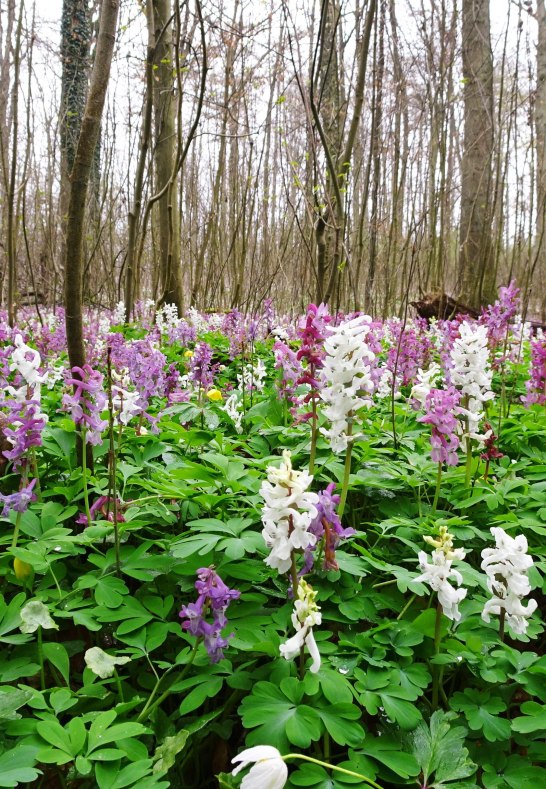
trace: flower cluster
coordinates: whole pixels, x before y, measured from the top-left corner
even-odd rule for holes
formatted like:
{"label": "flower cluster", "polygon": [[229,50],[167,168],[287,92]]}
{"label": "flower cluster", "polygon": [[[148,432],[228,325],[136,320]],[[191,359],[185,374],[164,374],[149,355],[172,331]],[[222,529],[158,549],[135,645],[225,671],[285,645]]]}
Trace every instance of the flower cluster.
{"label": "flower cluster", "polygon": [[302,570],[302,574],[310,572],[313,566],[317,546],[321,545],[323,552],[323,570],[339,569],[335,557],[335,551],[341,539],[352,536],[355,532],[351,527],[343,528],[336,510],[340,500],[339,495],[333,493],[336,483],[330,483],[327,488],[318,493],[317,515],[309,525],[309,531],[316,536],[316,544],[308,546],[304,553],[304,566]]}
{"label": "flower cluster", "polygon": [[416,421],[431,425],[431,457],[434,462],[457,466],[458,460],[457,450],[459,446],[459,439],[456,433],[458,426],[456,415],[459,411],[458,405],[460,397],[459,392],[452,387],[445,390],[437,389],[430,389],[425,400],[425,414]]}
{"label": "flower cluster", "polygon": [[[221,631],[227,624],[226,611],[231,601],[239,598],[240,592],[234,589],[229,589],[212,567],[197,569],[198,579],[195,583],[195,588],[198,593],[198,597],[195,603],[191,603],[182,607],[179,615],[182,620],[182,627],[195,636],[203,638],[205,647],[212,663],[216,663],[224,657],[222,649],[228,645],[228,639],[221,636]],[[206,616],[210,612],[213,618],[212,623],[206,621]]]}
{"label": "flower cluster", "polygon": [[304,579],[300,577],[297,589],[297,596],[294,602],[294,609],[291,619],[297,633],[280,646],[280,654],[287,660],[291,660],[300,654],[301,649],[306,646],[313,661],[310,671],[315,674],[319,671],[321,663],[320,654],[314,638],[313,627],[321,624],[321,612],[315,600],[317,593]]}
{"label": "flower cluster", "polygon": [[41,446],[42,442],[42,433],[48,421],[47,415],[41,411],[40,401],[34,400],[25,400],[21,402],[17,400],[9,400],[5,403],[9,410],[6,416],[6,425],[11,425],[3,427],[3,432],[8,442],[12,445],[11,449],[2,451],[5,458],[12,461],[15,469],[23,464],[28,452],[31,448]]}
{"label": "flower cluster", "polygon": [[213,382],[214,372],[211,366],[213,352],[211,346],[205,342],[198,343],[190,360],[190,370],[189,377],[200,389],[207,390],[211,388]]}
{"label": "flower cluster", "polygon": [[534,404],[538,404],[542,405],[546,404],[546,341],[543,339],[537,339],[531,342],[531,354],[530,377],[526,384],[527,394],[522,397],[522,402],[528,407]]}
{"label": "flower cluster", "polygon": [[492,527],[490,530],[496,542],[495,548],[484,549],[481,554],[482,558],[481,568],[487,573],[487,586],[492,596],[486,603],[482,613],[483,620],[489,623],[491,614],[498,615],[504,612],[507,623],[516,634],[524,634],[528,626],[528,619],[537,608],[537,600],[530,599],[526,607],[522,603],[522,599],[530,593],[530,585],[527,572],[533,565],[533,560],[527,553],[528,545],[524,534],[512,538],[500,527]]}
{"label": "flower cluster", "polygon": [[452,367],[451,372],[451,383],[459,390],[461,397],[459,414],[464,424],[461,428],[463,436],[483,443],[487,436],[480,433],[479,426],[484,416],[483,404],[495,396],[491,390],[492,374],[489,363],[487,328],[464,321],[459,327],[459,337],[455,340],[451,354]]}
{"label": "flower cluster", "polygon": [[308,528],[318,514],[317,509],[318,495],[308,491],[313,479],[306,471],[297,471],[292,468],[291,453],[285,449],[280,468],[269,466],[267,470],[267,480],[262,483],[260,493],[265,503],[262,514],[263,529],[262,535],[270,552],[265,563],[283,573],[290,569],[293,549],[306,549],[316,543],[316,536]]}
{"label": "flower cluster", "polygon": [[511,281],[507,287],[500,287],[498,300],[482,312],[481,321],[487,328],[491,345],[493,347],[497,346],[505,341],[510,323],[517,314],[520,304],[520,290],[516,285],[515,281]]}
{"label": "flower cluster", "polygon": [[302,373],[302,369],[296,353],[283,341],[277,340],[273,347],[275,359],[275,368],[281,371],[280,381],[278,385],[278,389],[281,396],[295,402],[295,392],[298,380]]}
{"label": "flower cluster", "polygon": [[463,581],[461,573],[451,567],[453,560],[462,560],[465,556],[464,549],[453,549],[453,538],[446,527],[442,525],[438,539],[428,536],[423,539],[434,548],[431,555],[430,559],[424,551],[419,552],[418,556],[421,573],[415,580],[429,585],[431,589],[438,593],[438,600],[446,617],[454,621],[459,621],[461,617],[458,607],[460,603],[466,596],[467,592],[466,588],[454,588],[450,582],[452,578],[460,587]]}
{"label": "flower cluster", "polygon": [[334,329],[325,342],[326,355],[322,375],[324,385],[320,395],[326,406],[324,414],[331,424],[329,429],[321,428],[321,432],[327,437],[334,452],[338,454],[346,450],[350,440],[356,438],[351,433],[352,420],[356,411],[366,405],[372,405],[370,395],[374,387],[370,372],[369,364],[375,360],[375,355],[364,341],[369,329],[370,319],[366,316],[359,316],[343,323]]}
{"label": "flower cluster", "polygon": [[36,484],[37,480],[33,479],[28,485],[21,487],[19,491],[5,495],[0,493],[0,503],[3,505],[2,516],[7,517],[11,510],[20,513],[25,512],[31,502],[36,500],[36,496],[33,491]]}
{"label": "flower cluster", "polygon": [[103,389],[103,375],[98,371],[93,369],[87,364],[82,367],[73,367],[72,371],[77,377],[66,379],[66,384],[74,387],[73,395],[66,393],[63,397],[63,405],[70,412],[75,424],[85,435],[85,442],[94,445],[100,444],[102,440],[101,432],[107,425],[107,421],[102,419],[100,415],[107,405],[107,396]]}

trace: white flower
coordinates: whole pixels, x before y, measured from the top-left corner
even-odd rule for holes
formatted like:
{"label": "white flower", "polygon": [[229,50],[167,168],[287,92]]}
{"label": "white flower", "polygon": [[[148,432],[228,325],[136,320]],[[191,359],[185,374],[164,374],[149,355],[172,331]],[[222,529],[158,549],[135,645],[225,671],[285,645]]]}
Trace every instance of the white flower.
{"label": "white flower", "polygon": [[137,391],[131,391],[123,389],[120,386],[112,385],[112,403],[115,414],[115,419],[118,424],[120,422],[126,426],[132,418],[142,412],[142,408],[138,403],[140,396]]}
{"label": "white flower", "polygon": [[125,306],[123,301],[119,301],[114,310],[112,314],[112,318],[111,323],[112,326],[124,324],[126,319],[126,313]]}
{"label": "white flower", "polygon": [[[450,583],[450,579],[454,579],[459,587],[463,580],[460,573],[451,567],[453,559],[448,559],[445,551],[441,548],[436,548],[432,553],[430,563],[426,553],[422,551],[418,553],[419,563],[422,574],[415,579],[416,581],[426,583],[438,594],[438,600],[446,616],[453,621],[459,621],[461,617],[458,606],[466,596],[467,592],[465,588],[456,589]],[[458,548],[458,552],[453,558],[464,559],[464,552]]]}
{"label": "white flower", "polygon": [[255,763],[241,784],[241,789],[284,789],[288,776],[288,769],[279,751],[272,746],[260,745],[245,750],[232,759],[232,763],[241,762],[233,769],[232,774],[236,775],[250,764]]}
{"label": "white flower", "polygon": [[248,389],[252,388],[259,392],[263,391],[265,379],[267,374],[265,363],[261,358],[257,358],[256,365],[249,364],[245,365],[242,371],[242,374],[237,374],[237,380],[239,385],[239,389]]}
{"label": "white flower", "polygon": [[40,626],[44,629],[59,629],[58,626],[51,617],[47,607],[42,601],[36,600],[32,600],[27,602],[20,612],[22,623],[20,627],[21,632],[26,633],[34,633]]}
{"label": "white flower", "polygon": [[[488,338],[487,327],[483,325],[474,325],[465,320],[459,327],[459,337],[455,340],[451,354],[451,382],[461,392],[461,399],[459,413],[463,420],[465,426],[461,425],[461,432],[463,436],[482,443],[490,434],[480,434],[479,426],[484,416],[483,403],[493,398],[495,394],[491,391],[492,375],[489,362]],[[462,442],[465,450],[466,442]]]}
{"label": "white flower", "polygon": [[416,402],[422,408],[424,405],[427,397],[431,390],[434,386],[438,377],[441,373],[441,366],[434,361],[426,371],[419,368],[416,378],[416,382],[411,391],[410,398]]}
{"label": "white flower", "polygon": [[98,647],[94,647],[87,650],[84,655],[84,659],[87,666],[94,674],[103,679],[107,678],[113,675],[115,670],[115,665],[123,665],[131,661],[131,657],[115,657],[108,654]]}
{"label": "white flower", "polygon": [[222,408],[232,420],[235,426],[237,433],[242,433],[242,424],[243,414],[241,398],[241,394],[238,390],[234,390],[232,394],[227,398]]}
{"label": "white flower", "polygon": [[346,450],[350,440],[355,439],[355,435],[349,436],[349,421],[357,410],[364,406],[370,406],[372,402],[370,396],[374,388],[370,373],[369,363],[376,357],[364,341],[370,329],[371,318],[367,316],[359,316],[334,328],[323,344],[326,354],[322,371],[323,388],[320,394],[321,398],[325,403],[324,414],[331,424],[329,429],[321,428],[321,432],[326,436],[333,451],[338,454]]}
{"label": "white flower", "polygon": [[298,584],[297,594],[291,619],[297,633],[280,646],[280,654],[287,660],[291,660],[298,656],[305,644],[308,649],[313,661],[310,671],[315,674],[319,671],[321,663],[320,655],[312,630],[313,626],[321,624],[321,612],[315,601],[317,592],[302,578]]}
{"label": "white flower", "polygon": [[283,462],[279,468],[270,465],[267,470],[268,480],[263,482],[259,492],[265,501],[262,513],[263,530],[262,535],[271,552],[265,563],[283,573],[287,572],[291,565],[291,550],[296,549],[304,549],[315,544],[317,537],[308,531],[309,524],[317,517],[316,505],[318,501],[317,493],[307,492],[313,478],[307,471],[297,471],[292,468],[290,451],[285,450],[283,454]]}
{"label": "white flower", "polygon": [[496,542],[495,548],[483,549],[481,568],[487,573],[487,586],[493,597],[485,604],[482,614],[483,621],[490,622],[490,614],[499,615],[504,609],[507,623],[516,634],[524,634],[528,626],[528,619],[537,608],[537,600],[530,599],[526,608],[521,602],[531,591],[527,573],[533,565],[533,560],[527,553],[528,545],[524,534],[512,538],[500,527],[492,527],[490,530]]}
{"label": "white flower", "polygon": [[20,334],[16,334],[13,340],[15,347],[11,354],[11,362],[9,369],[13,372],[18,372],[25,381],[26,384],[34,390],[32,394],[33,399],[39,400],[40,396],[40,385],[43,381],[43,377],[38,371],[42,360],[38,351],[23,342],[23,338]]}

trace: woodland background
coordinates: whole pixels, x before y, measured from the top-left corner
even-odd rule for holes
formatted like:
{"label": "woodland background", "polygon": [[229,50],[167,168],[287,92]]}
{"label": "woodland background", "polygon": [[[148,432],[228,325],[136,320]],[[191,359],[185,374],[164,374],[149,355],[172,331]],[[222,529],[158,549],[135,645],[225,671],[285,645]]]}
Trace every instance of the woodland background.
{"label": "woodland background", "polygon": [[301,311],[310,300],[329,301],[334,309],[362,309],[379,316],[404,313],[409,301],[432,291],[447,291],[472,308],[493,301],[497,286],[515,278],[522,287],[525,311],[532,317],[546,317],[546,243],[544,229],[546,193],[546,2],[466,0],[187,0],[63,0],[62,5],[41,0],[0,0],[0,294],[12,325],[20,304],[67,305],[67,324],[77,328],[82,304],[112,308],[122,299],[128,318],[139,298],[207,310],[253,310],[271,296],[280,310]]}

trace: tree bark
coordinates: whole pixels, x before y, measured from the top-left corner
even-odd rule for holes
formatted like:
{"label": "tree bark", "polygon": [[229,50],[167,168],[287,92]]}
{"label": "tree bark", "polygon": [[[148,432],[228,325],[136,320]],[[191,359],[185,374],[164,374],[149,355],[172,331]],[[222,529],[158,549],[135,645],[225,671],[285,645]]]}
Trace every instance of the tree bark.
{"label": "tree bark", "polygon": [[464,147],[462,160],[461,205],[458,294],[461,301],[474,307],[495,300],[495,273],[492,238],[492,172],[494,133],[493,108],[493,68],[490,35],[490,19],[489,0],[463,0],[462,29],[462,59],[464,83]]}
{"label": "tree bark", "polygon": [[101,119],[105,101],[114,47],[120,0],[102,0],[98,37],[89,90],[70,179],[71,183],[66,236],[65,271],[65,316],[70,367],[85,365],[85,351],[83,339],[82,294],[82,267],[85,208],[91,170],[96,146],[99,138]]}

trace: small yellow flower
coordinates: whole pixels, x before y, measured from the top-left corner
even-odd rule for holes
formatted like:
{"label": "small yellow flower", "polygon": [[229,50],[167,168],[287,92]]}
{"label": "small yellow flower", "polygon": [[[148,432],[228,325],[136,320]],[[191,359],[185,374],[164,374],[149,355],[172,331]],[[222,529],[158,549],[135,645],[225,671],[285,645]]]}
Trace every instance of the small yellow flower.
{"label": "small yellow flower", "polygon": [[186,350],[184,353],[184,357],[189,359],[190,358],[194,356],[193,351],[189,350]]}
{"label": "small yellow flower", "polygon": [[207,398],[213,402],[218,402],[223,400],[223,397],[221,392],[217,389],[212,389],[207,392]]}
{"label": "small yellow flower", "polygon": [[15,575],[18,580],[25,580],[31,575],[32,571],[32,566],[29,564],[17,558],[15,558],[13,563],[13,567]]}

